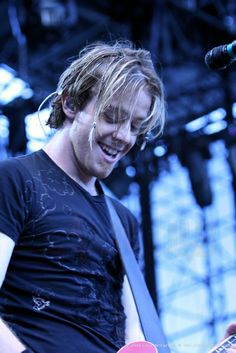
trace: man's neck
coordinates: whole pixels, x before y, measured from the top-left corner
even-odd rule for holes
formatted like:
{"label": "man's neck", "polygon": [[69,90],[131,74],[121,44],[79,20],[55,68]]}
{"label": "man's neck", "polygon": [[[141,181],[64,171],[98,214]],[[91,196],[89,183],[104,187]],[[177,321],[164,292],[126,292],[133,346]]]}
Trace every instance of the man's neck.
{"label": "man's neck", "polygon": [[82,182],[79,178],[74,177],[71,175],[67,173],[72,179],[84,189],[92,196],[98,196],[101,192],[99,191],[98,184],[97,185],[96,181],[91,183],[86,183]]}
{"label": "man's neck", "polygon": [[89,193],[93,196],[96,196],[100,194],[100,190],[97,187],[96,177],[92,177],[88,178],[82,176],[84,176],[83,172],[79,170],[78,166],[76,167],[73,161],[74,156],[73,155],[73,151],[67,146],[69,139],[64,135],[65,131],[58,131],[47,144],[43,148],[43,149],[56,165],[62,169],[65,173],[77,183]]}

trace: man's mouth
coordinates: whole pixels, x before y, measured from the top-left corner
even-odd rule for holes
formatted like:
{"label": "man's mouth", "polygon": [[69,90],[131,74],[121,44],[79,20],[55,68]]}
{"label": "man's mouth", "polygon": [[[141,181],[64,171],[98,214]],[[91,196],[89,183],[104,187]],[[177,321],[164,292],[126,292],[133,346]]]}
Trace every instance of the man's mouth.
{"label": "man's mouth", "polygon": [[108,156],[113,158],[117,158],[116,157],[120,151],[117,150],[109,146],[105,145],[101,143],[99,143],[99,145],[103,152]]}

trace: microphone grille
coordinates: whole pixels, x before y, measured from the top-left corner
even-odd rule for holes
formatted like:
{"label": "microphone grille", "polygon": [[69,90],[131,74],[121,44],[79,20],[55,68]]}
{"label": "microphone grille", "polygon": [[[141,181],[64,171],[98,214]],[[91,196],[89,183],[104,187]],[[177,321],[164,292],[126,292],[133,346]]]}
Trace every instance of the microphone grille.
{"label": "microphone grille", "polygon": [[227,45],[223,45],[216,47],[209,51],[205,56],[205,62],[206,64],[210,69],[217,70],[225,69],[228,65],[230,65],[232,61],[227,50]]}

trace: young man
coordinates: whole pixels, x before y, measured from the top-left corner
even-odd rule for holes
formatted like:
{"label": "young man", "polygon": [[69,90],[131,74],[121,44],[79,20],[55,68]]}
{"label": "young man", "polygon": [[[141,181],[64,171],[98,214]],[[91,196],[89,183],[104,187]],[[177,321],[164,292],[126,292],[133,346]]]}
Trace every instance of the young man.
{"label": "young man", "polygon": [[[76,60],[62,74],[52,101],[52,110],[47,124],[58,130],[49,143],[41,150],[26,156],[18,157],[0,163],[0,281],[2,285],[0,293],[0,353],[19,353],[27,349],[37,353],[114,353],[128,341],[143,337],[128,284],[124,276],[111,225],[104,195],[99,180],[107,177],[112,171],[117,162],[136,144],[141,145],[149,132],[163,130],[164,102],[162,84],[155,71],[149,53],[144,50],[132,48],[131,44],[117,43],[110,45],[100,43],[84,49]],[[128,210],[116,201],[112,201],[123,224],[137,258],[139,250],[137,222]]]}
{"label": "young man", "polygon": [[[103,192],[99,180],[108,176],[118,161],[136,144],[141,145],[150,131],[160,132],[163,126],[164,106],[162,83],[156,74],[148,52],[140,49],[136,50],[127,44],[116,43],[112,45],[99,44],[85,48],[80,55],[61,76],[52,104],[52,111],[47,124],[58,130],[49,143],[41,150],[30,155],[12,159],[0,163],[0,283],[2,287],[0,293],[0,353],[11,353],[31,352],[40,353],[115,353],[125,342],[143,338],[129,286],[124,275],[115,243]],[[114,205],[120,217],[137,258],[139,250],[137,222],[127,209],[113,199]]]}

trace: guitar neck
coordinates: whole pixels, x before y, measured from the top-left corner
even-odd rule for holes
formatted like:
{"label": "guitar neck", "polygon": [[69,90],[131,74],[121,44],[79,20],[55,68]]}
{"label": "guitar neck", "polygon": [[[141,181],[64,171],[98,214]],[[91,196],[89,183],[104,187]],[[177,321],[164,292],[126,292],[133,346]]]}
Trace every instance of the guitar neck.
{"label": "guitar neck", "polygon": [[222,342],[221,342],[219,346],[216,347],[209,351],[209,353],[226,353],[227,349],[231,347],[234,344],[236,344],[236,334],[233,335],[227,338]]}

